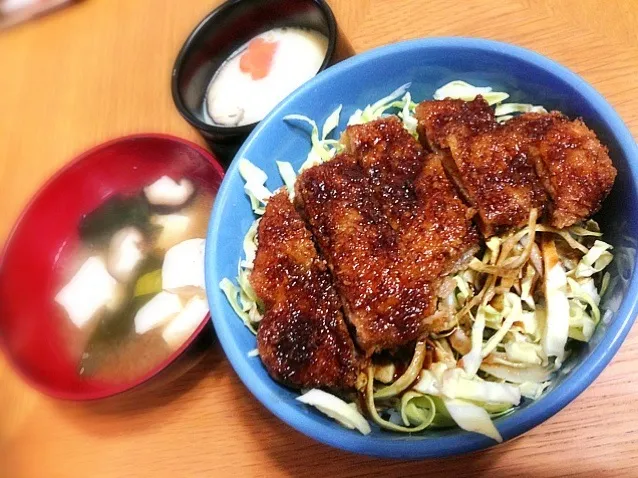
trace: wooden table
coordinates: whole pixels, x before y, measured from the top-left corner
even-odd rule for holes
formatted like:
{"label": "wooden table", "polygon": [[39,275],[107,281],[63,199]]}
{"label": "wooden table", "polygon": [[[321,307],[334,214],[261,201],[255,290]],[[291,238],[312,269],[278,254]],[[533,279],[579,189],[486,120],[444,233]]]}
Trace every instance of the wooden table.
{"label": "wooden table", "polygon": [[[414,463],[359,457],[318,444],[284,425],[263,408],[239,381],[217,345],[196,368],[160,392],[118,397],[101,403],[83,404],[53,401],[27,388],[0,358],[0,477],[231,476],[306,476],[422,475],[438,472],[457,477],[469,474],[555,476],[575,474],[607,476],[638,475],[638,330],[635,326],[621,351],[591,387],[563,411],[522,438],[493,449],[460,458]],[[0,238],[4,239],[21,209],[39,185],[77,153],[97,143],[126,133],[156,131],[174,134],[203,143],[174,108],[170,95],[170,71],[178,48],[199,19],[220,2],[216,0],[89,0],[67,10],[0,34]],[[566,65],[590,81],[611,103],[638,136],[638,2],[632,0],[461,1],[457,0],[331,0],[337,18],[356,51],[413,37],[451,35],[486,37],[528,46]]]}

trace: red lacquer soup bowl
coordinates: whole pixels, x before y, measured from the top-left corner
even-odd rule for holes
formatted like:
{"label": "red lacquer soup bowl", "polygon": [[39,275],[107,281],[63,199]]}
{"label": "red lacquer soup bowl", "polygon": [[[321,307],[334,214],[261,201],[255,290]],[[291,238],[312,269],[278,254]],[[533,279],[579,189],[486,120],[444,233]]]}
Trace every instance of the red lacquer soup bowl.
{"label": "red lacquer soup bowl", "polygon": [[172,364],[176,364],[191,351],[210,340],[210,315],[206,317],[186,341],[163,361],[142,375],[121,381],[108,381],[82,377],[77,373],[78,357],[73,357],[65,341],[64,333],[69,323],[64,311],[53,299],[68,278],[60,265],[70,260],[80,247],[78,225],[81,218],[115,195],[132,195],[162,176],[185,177],[214,195],[223,177],[223,169],[212,155],[195,144],[172,136],[156,134],[144,134],[123,137],[98,146],[82,154],[52,177],[39,191],[25,209],[11,233],[0,258],[0,344],[7,358],[27,382],[46,394],[63,399],[82,400],[101,398],[122,392],[145,382]]}

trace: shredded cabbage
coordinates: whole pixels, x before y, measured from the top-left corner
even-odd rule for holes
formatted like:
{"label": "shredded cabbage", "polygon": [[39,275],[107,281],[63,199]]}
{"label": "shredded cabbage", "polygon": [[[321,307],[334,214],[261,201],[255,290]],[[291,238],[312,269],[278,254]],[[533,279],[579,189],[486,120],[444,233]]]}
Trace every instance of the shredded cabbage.
{"label": "shredded cabbage", "polygon": [[510,384],[482,381],[475,378],[468,378],[464,376],[464,370],[456,368],[445,372],[441,386],[441,395],[450,398],[460,398],[480,402],[503,403],[518,405],[520,401],[520,392],[518,388]]}
{"label": "shredded cabbage", "polygon": [[440,382],[437,378],[433,371],[429,370],[422,370],[420,376],[418,380],[412,387],[412,389],[423,394],[434,396],[441,396]]}
{"label": "shredded cabbage", "polygon": [[486,363],[483,363],[480,369],[496,378],[515,384],[519,384],[527,382],[540,383],[549,380],[552,373],[552,369],[536,365],[522,368],[517,368],[504,365],[498,365]]}
{"label": "shredded cabbage", "polygon": [[[402,426],[392,421],[392,416],[389,421],[381,417],[378,412],[374,400],[374,391],[373,387],[374,377],[373,367],[368,367],[368,377],[365,396],[367,409],[368,413],[373,421],[381,427],[392,431],[410,433],[421,431],[428,427],[432,422],[434,417],[428,418],[430,419],[424,418],[420,423],[413,427]],[[409,406],[409,397],[404,401],[399,402],[405,406]],[[407,414],[410,410],[406,410],[406,417],[409,421]],[[434,407],[434,402],[430,400],[432,407]],[[436,413],[433,408],[431,413]]]}
{"label": "shredded cabbage", "polygon": [[531,337],[532,341],[536,342],[540,340],[540,328],[539,323],[541,320],[544,324],[545,311],[543,307],[536,307],[535,311],[523,311],[521,315],[521,319],[522,329],[525,333]]}
{"label": "shredded cabbage", "polygon": [[356,406],[352,406],[336,396],[319,389],[313,389],[296,398],[297,400],[305,404],[313,406],[326,415],[334,419],[347,428],[352,429],[356,429],[364,435],[370,434],[371,430],[370,425],[362,414],[357,410]]}
{"label": "shredded cabbage", "polygon": [[521,396],[517,387],[509,384],[485,381],[476,376],[470,376],[461,368],[449,368],[438,363],[432,365],[431,369],[423,370],[418,381],[413,385],[412,389],[420,393],[435,397],[458,398],[465,399],[486,404],[498,404],[502,406],[507,405],[507,408],[519,404]]}
{"label": "shredded cabbage", "polygon": [[412,391],[407,391],[401,398],[401,417],[403,422],[406,427],[412,426],[426,428],[432,423],[436,414],[436,407],[432,399],[428,396]]}
{"label": "shredded cabbage", "polygon": [[342,109],[342,105],[339,105],[328,117],[324,123],[322,129],[322,133],[321,140],[325,141],[332,132],[337,128],[340,118],[341,111]]}
{"label": "shredded cabbage", "polygon": [[546,381],[541,383],[531,382],[524,382],[518,385],[522,396],[529,399],[536,400],[540,397],[545,390],[550,384],[552,382]]}
{"label": "shredded cabbage", "polygon": [[295,172],[291,163],[287,162],[276,161],[277,166],[280,174],[288,191],[291,201],[294,197],[294,188],[296,180],[296,176]]}
{"label": "shredded cabbage", "polygon": [[448,83],[437,89],[434,95],[434,99],[441,100],[448,98],[470,101],[481,95],[489,105],[495,106],[494,114],[497,122],[503,123],[513,118],[515,114],[532,112],[539,113],[548,113],[544,107],[530,104],[518,103],[501,103],[509,98],[509,94],[502,92],[496,92],[490,87],[478,87],[470,84],[464,81],[456,80]]}
{"label": "shredded cabbage", "polygon": [[222,279],[219,285],[233,309],[253,334],[256,334],[258,323],[262,320],[263,316],[260,310],[260,302],[249,281],[249,277],[252,270],[258,244],[257,232],[259,220],[258,218],[252,224],[244,238],[243,243],[244,259],[239,261],[237,277],[236,276],[237,286],[227,278]]}
{"label": "shredded cabbage", "polygon": [[535,301],[531,293],[532,286],[534,282],[536,275],[536,271],[533,265],[529,264],[525,269],[525,275],[521,281],[521,292],[520,297],[530,309],[534,310],[536,307]]}
{"label": "shredded cabbage", "polygon": [[572,278],[568,277],[567,282],[569,286],[569,291],[568,296],[570,299],[577,300],[590,307],[594,321],[597,323],[600,319],[600,310],[598,306],[600,301],[600,297],[595,287],[594,281],[590,278],[588,278],[580,283]]}
{"label": "shredded cabbage", "polygon": [[443,339],[438,339],[431,342],[434,346],[438,363],[442,363],[449,368],[455,368],[457,365],[457,361],[455,357],[454,353],[448,341]]}
{"label": "shredded cabbage", "polygon": [[502,124],[514,118],[514,115],[501,115],[503,116],[499,116],[495,117],[496,121],[500,124]]}
{"label": "shredded cabbage", "polygon": [[568,276],[567,280],[569,287],[569,337],[581,341],[588,342],[591,338],[597,325],[601,319],[601,314],[599,306],[600,300],[600,296],[597,290],[594,280],[590,277],[586,277],[576,280]]}
{"label": "shredded cabbage", "polygon": [[444,398],[443,401],[448,413],[459,427],[467,431],[483,434],[500,443],[504,440],[493,423],[487,411],[483,408],[470,402],[464,400]]}
{"label": "shredded cabbage", "polygon": [[341,110],[341,105],[336,110],[331,113],[326,120],[322,128],[322,138],[319,137],[319,130],[315,121],[304,115],[297,114],[285,115],[284,120],[288,122],[301,122],[310,125],[311,129],[310,135],[311,143],[311,148],[305,161],[301,166],[299,170],[301,172],[309,168],[330,160],[344,147],[336,140],[332,139],[328,139],[328,137],[338,124]]}
{"label": "shredded cabbage", "polygon": [[525,341],[513,341],[505,344],[504,347],[507,358],[512,362],[516,362],[526,364],[531,364],[538,365],[542,364],[542,358],[543,352],[542,347],[538,344],[532,343]]}
{"label": "shredded cabbage", "polygon": [[466,372],[470,376],[474,375],[478,371],[481,364],[482,357],[481,355],[483,343],[483,334],[485,327],[485,307],[479,307],[478,311],[475,318],[472,326],[471,341],[471,351],[463,357],[463,365]]}
{"label": "shredded cabbage", "polygon": [[264,171],[257,167],[246,159],[242,158],[239,162],[239,172],[245,182],[244,189],[246,193],[249,197],[251,202],[251,206],[254,212],[259,215],[263,215],[267,201],[273,194],[264,186],[267,180],[267,176]]}
{"label": "shredded cabbage", "polygon": [[386,111],[394,107],[399,107],[399,104],[394,103],[397,98],[399,98],[405,94],[412,83],[408,83],[401,86],[391,93],[372,104],[367,106],[362,110],[356,110],[349,119],[347,124],[350,125],[363,124],[377,119],[383,116]]}
{"label": "shredded cabbage", "polygon": [[[410,93],[406,92],[401,101],[403,104],[401,110],[397,115],[402,119],[405,129],[411,134],[416,137],[418,136],[417,131],[418,122],[414,114],[416,106],[416,103],[412,102]],[[397,105],[398,108],[401,105]]]}
{"label": "shredded cabbage", "polygon": [[263,317],[260,311],[259,300],[250,284],[249,277],[250,271],[241,269],[237,279],[239,287],[239,299],[243,310],[248,313],[248,316],[251,322],[256,323],[262,320]]}
{"label": "shredded cabbage", "polygon": [[577,265],[575,273],[576,277],[590,277],[594,274],[599,272],[609,265],[613,258],[613,256],[609,251],[612,247],[611,245],[600,240],[596,240],[593,247],[586,253]]}
{"label": "shredded cabbage", "polygon": [[588,342],[593,335],[594,330],[597,323],[586,311],[584,306],[578,301],[569,301],[569,326],[568,333],[569,337],[579,341]]}
{"label": "shredded cabbage", "polygon": [[258,245],[257,240],[257,232],[259,220],[255,220],[252,224],[244,238],[243,243],[243,249],[245,258],[240,262],[240,266],[244,268],[252,269]]}
{"label": "shredded cabbage", "polygon": [[498,117],[507,115],[511,115],[513,113],[526,113],[530,112],[539,113],[547,113],[547,111],[544,107],[540,106],[534,106],[530,104],[514,103],[496,104],[495,111],[495,116]]}
{"label": "shredded cabbage", "polygon": [[520,320],[522,313],[521,301],[519,297],[512,293],[506,293],[506,299],[510,304],[510,309],[505,321],[497,331],[487,342],[483,347],[481,353],[481,357],[484,358],[492,352],[503,339],[514,323],[516,321]]}
{"label": "shredded cabbage", "polygon": [[448,83],[437,89],[434,94],[434,99],[441,100],[448,98],[459,99],[466,101],[473,101],[479,94],[491,105],[499,103],[510,97],[508,93],[502,92],[494,92],[491,87],[477,87],[463,81],[456,80]]}
{"label": "shredded cabbage", "polygon": [[416,344],[413,357],[408,367],[402,376],[397,379],[394,383],[378,391],[374,394],[374,398],[377,399],[388,398],[397,395],[411,385],[417,377],[422,368],[426,353],[426,345],[424,341],[421,341]]}
{"label": "shredded cabbage", "polygon": [[565,352],[565,345],[568,339],[569,325],[569,304],[567,296],[567,278],[563,267],[559,259],[553,241],[548,240],[543,242],[543,250],[546,274],[545,283],[546,319],[542,342],[544,352],[547,357],[554,356],[558,367],[562,363]]}
{"label": "shredded cabbage", "polygon": [[229,279],[225,278],[220,281],[219,287],[224,293],[229,303],[235,312],[242,320],[248,329],[255,335],[257,331],[254,324],[250,319],[248,312],[244,310],[238,299],[240,292],[240,288],[234,285]]}
{"label": "shredded cabbage", "polygon": [[456,274],[454,278],[457,288],[459,291],[456,296],[456,298],[459,302],[463,302],[469,298],[471,294],[470,285],[470,280],[462,274]]}

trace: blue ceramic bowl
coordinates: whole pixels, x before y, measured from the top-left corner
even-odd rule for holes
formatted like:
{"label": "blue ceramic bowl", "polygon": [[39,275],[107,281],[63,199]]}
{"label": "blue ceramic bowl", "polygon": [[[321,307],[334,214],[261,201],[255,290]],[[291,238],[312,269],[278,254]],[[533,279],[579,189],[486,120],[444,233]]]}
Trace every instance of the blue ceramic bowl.
{"label": "blue ceramic bowl", "polygon": [[511,93],[511,101],[539,104],[562,111],[571,117],[581,116],[609,148],[610,154],[619,173],[612,193],[598,217],[608,240],[615,246],[616,258],[612,276],[612,287],[603,306],[614,311],[611,319],[599,327],[590,343],[574,354],[549,391],[539,401],[523,403],[513,414],[496,420],[496,425],[504,439],[511,439],[529,430],[556,413],[576,397],[595,379],[617,351],[628,332],[638,311],[638,279],[635,273],[638,229],[638,148],[628,129],[610,105],[588,84],[569,70],[540,55],[525,49],[493,41],[458,38],[432,38],[405,42],[379,48],[354,57],[328,69],[290,95],[263,120],[246,141],[231,165],[219,191],[209,228],[206,261],[207,289],[214,325],[220,341],[234,368],[250,391],[272,412],[295,429],[319,441],[341,449],[369,455],[407,459],[447,456],[482,449],[495,444],[488,438],[458,429],[434,430],[412,436],[389,433],[374,427],[370,435],[364,436],[345,428],[295,400],[297,393],[278,384],[269,377],[259,359],[247,355],[256,345],[255,339],[233,312],[218,287],[221,278],[236,276],[238,259],[242,253],[242,239],[254,219],[237,166],[238,158],[245,157],[263,169],[269,175],[268,188],[275,189],[282,185],[274,160],[286,160],[299,167],[309,151],[308,134],[281,120],[286,114],[301,113],[315,119],[319,126],[340,103],[344,108],[340,129],[353,111],[379,99],[404,83],[411,82],[410,92],[415,100],[430,99],[436,88],[454,79],[462,79],[473,84],[489,86]]}

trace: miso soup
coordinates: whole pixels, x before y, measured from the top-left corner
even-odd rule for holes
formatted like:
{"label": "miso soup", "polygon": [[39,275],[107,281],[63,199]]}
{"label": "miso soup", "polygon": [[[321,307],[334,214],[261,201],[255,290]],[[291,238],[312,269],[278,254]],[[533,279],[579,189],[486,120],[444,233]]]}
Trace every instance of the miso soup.
{"label": "miso soup", "polygon": [[69,354],[77,361],[77,372],[83,377],[112,382],[130,382],[150,371],[165,360],[189,338],[208,313],[204,284],[204,270],[203,257],[207,224],[214,200],[213,193],[187,180],[162,177],[135,195],[111,197],[96,209],[81,219],[78,230],[82,245],[71,260],[62,265],[63,284],[55,298],[67,320],[63,328]]}

